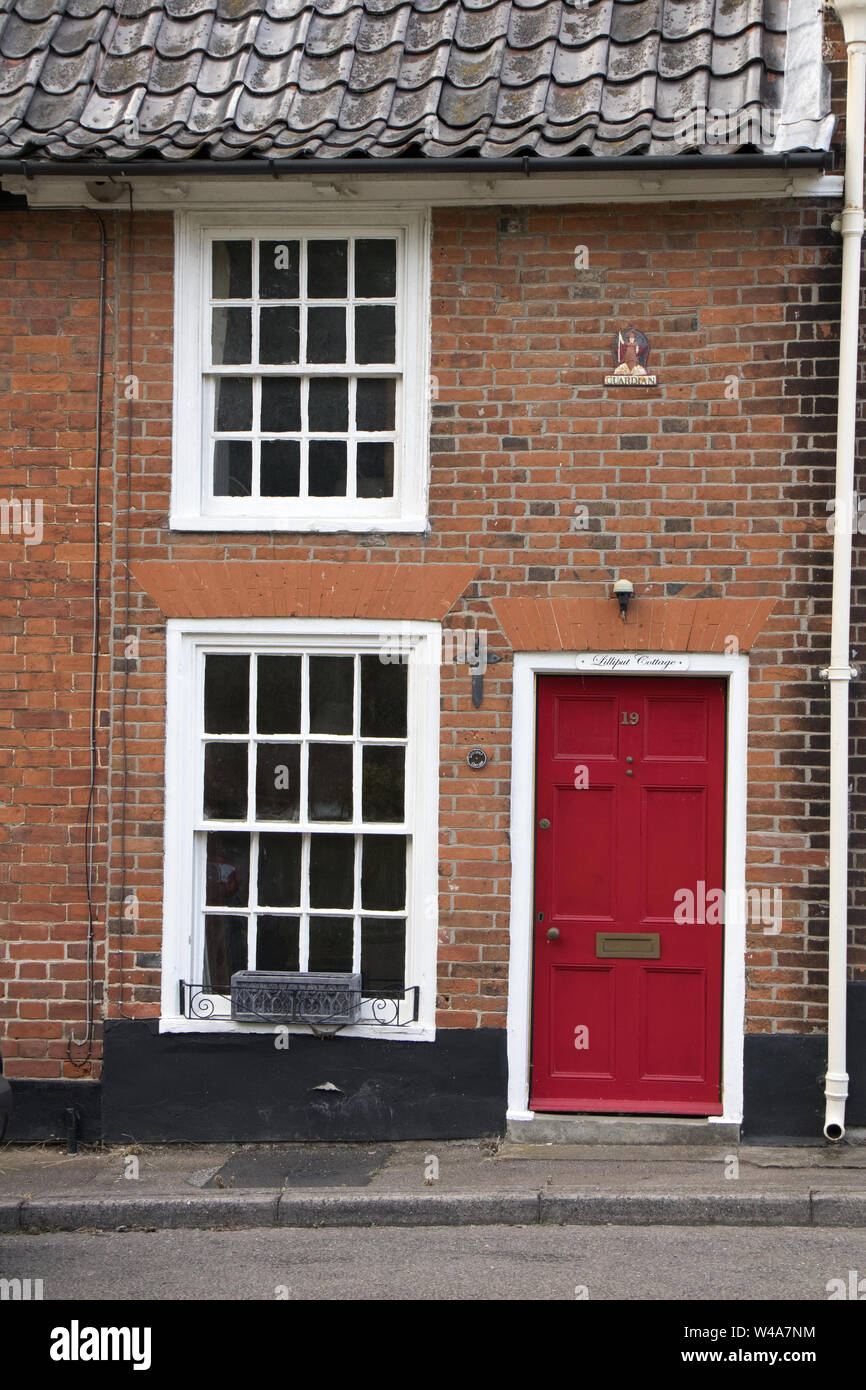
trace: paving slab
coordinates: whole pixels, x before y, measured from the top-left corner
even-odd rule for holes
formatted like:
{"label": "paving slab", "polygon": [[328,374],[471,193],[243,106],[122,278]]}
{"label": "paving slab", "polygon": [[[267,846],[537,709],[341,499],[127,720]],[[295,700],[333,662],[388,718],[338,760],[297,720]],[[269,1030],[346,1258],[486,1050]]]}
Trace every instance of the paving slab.
{"label": "paving slab", "polygon": [[366,1187],[387,1163],[393,1152],[394,1145],[344,1144],[311,1144],[295,1143],[258,1145],[236,1151],[202,1185],[206,1188],[245,1188]]}
{"label": "paving slab", "polygon": [[188,1186],[201,1187],[238,1149],[237,1145],[82,1146],[77,1155],[68,1155],[64,1147],[47,1145],[0,1145],[0,1197],[17,1196],[120,1195],[134,1183],[138,1192],[169,1194],[185,1190]]}

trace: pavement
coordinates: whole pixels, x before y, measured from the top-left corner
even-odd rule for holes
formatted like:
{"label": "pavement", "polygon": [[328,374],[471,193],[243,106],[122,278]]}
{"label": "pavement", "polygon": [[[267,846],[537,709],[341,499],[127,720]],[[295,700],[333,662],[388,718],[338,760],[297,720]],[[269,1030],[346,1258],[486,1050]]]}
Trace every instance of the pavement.
{"label": "pavement", "polygon": [[284,1227],[328,1227],[508,1225],[629,1225],[866,1227],[866,1145],[846,1143],[798,1147],[566,1144],[526,1144],[493,1139],[443,1142],[84,1146],[73,1156],[57,1145],[0,1145],[0,1233]]}

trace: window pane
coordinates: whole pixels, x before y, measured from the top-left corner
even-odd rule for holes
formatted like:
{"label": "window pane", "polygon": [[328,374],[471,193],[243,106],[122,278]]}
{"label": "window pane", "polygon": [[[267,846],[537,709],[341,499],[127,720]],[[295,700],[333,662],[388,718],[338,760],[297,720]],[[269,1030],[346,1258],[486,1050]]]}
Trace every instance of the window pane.
{"label": "window pane", "polygon": [[219,742],[205,744],[204,793],[204,818],[211,820],[242,820],[246,818],[247,806],[247,744]]}
{"label": "window pane", "polygon": [[405,922],[401,919],[386,919],[364,918],[361,925],[361,958],[362,990],[365,995],[374,997],[403,996],[405,989]]}
{"label": "window pane", "polygon": [[260,492],[262,496],[298,497],[300,490],[300,443],[295,440],[282,440],[278,441],[263,441],[261,445],[261,461]]}
{"label": "window pane", "polygon": [[299,431],[301,427],[301,413],[300,404],[301,386],[300,379],[295,377],[263,377],[262,382],[261,427],[263,433],[273,432],[277,433]]}
{"label": "window pane", "polygon": [[[306,360],[311,363],[346,363],[346,310],[340,307],[318,308],[308,308],[308,334]],[[362,360],[382,360],[380,359],[358,359]]]}
{"label": "window pane", "polygon": [[205,660],[205,686],[204,695],[205,733],[247,733],[249,725],[249,657],[242,655],[206,655]]}
{"label": "window pane", "polygon": [[256,817],[260,820],[297,820],[299,812],[300,770],[300,748],[298,744],[267,743],[257,745],[256,785]]}
{"label": "window pane", "polygon": [[214,496],[250,496],[252,488],[252,445],[250,441],[227,440],[217,440],[214,446],[214,467],[213,488]]}
{"label": "window pane", "polygon": [[300,918],[290,916],[275,916],[259,915],[257,919],[257,937],[256,966],[257,970],[299,971],[299,936]]}
{"label": "window pane", "polygon": [[402,822],[404,817],[404,748],[374,746],[363,748],[362,820],[373,822]]}
{"label": "window pane", "polygon": [[229,993],[232,974],[247,968],[247,918],[239,915],[226,915],[208,914],[205,919],[205,938],[203,984],[205,990],[212,993]]}
{"label": "window pane", "polygon": [[331,441],[311,440],[309,446],[309,477],[308,490],[312,497],[346,496],[347,461],[346,463],[347,447],[345,441]]}
{"label": "window pane", "polygon": [[311,378],[309,385],[309,430],[316,432],[344,432],[348,430],[348,380],[344,378]]}
{"label": "window pane", "polygon": [[259,838],[258,877],[258,901],[261,906],[290,907],[300,905],[301,837],[296,834],[270,834],[262,833]]}
{"label": "window pane", "polygon": [[212,298],[217,299],[251,299],[252,278],[251,271],[251,253],[252,245],[250,241],[231,241],[219,240],[212,243]]}
{"label": "window pane", "polygon": [[352,819],[353,798],[352,793],[352,747],[348,745],[314,744],[309,747],[309,818],[313,820],[346,821]]}
{"label": "window pane", "polygon": [[259,361],[264,364],[296,364],[299,360],[300,337],[299,332],[299,309],[295,307],[282,307],[278,308],[261,308],[259,321],[260,331]]}
{"label": "window pane", "polygon": [[353,724],[354,660],[350,657],[309,657],[310,730],[314,733],[352,734]]}
{"label": "window pane", "polygon": [[357,446],[357,465],[356,486],[357,496],[363,498],[380,498],[393,496],[393,445],[389,442],[359,442]]}
{"label": "window pane", "polygon": [[357,383],[356,415],[358,429],[366,431],[379,431],[390,430],[395,427],[395,406],[396,384],[393,378],[360,378]]}
{"label": "window pane", "polygon": [[355,308],[355,360],[359,363],[393,363],[395,359],[395,306],[378,306],[360,306]]}
{"label": "window pane", "polygon": [[241,907],[248,903],[250,852],[250,838],[249,834],[212,832],[207,834],[206,887],[206,901],[207,905]]}
{"label": "window pane", "polygon": [[217,432],[241,431],[252,430],[252,382],[251,378],[235,377],[217,377],[215,381],[214,426]]}
{"label": "window pane", "polygon": [[363,298],[393,297],[396,293],[396,244],[394,240],[364,238],[355,240],[355,296]]}
{"label": "window pane", "polygon": [[365,909],[388,911],[399,911],[405,909],[406,879],[406,837],[389,835],[365,835],[363,839],[361,890],[361,906]]}
{"label": "window pane", "polygon": [[354,836],[346,834],[334,834],[322,835],[312,834],[310,838],[310,906],[314,908],[352,908],[354,900]]}
{"label": "window pane", "polygon": [[347,294],[347,269],[348,263],[347,244],[346,240],[310,240],[307,245],[308,283],[308,297],[315,299],[334,299],[345,298]]}
{"label": "window pane", "polygon": [[257,659],[257,729],[260,734],[297,733],[300,729],[301,689],[301,658],[297,656],[268,656],[260,655]]}
{"label": "window pane", "polygon": [[384,663],[376,656],[361,656],[361,698],[360,727],[362,737],[405,737],[407,730],[407,700],[408,666],[403,663]]}
{"label": "window pane", "polygon": [[251,362],[251,312],[250,308],[233,307],[229,308],[214,308],[212,312],[212,360],[214,365],[239,364],[246,364]]}
{"label": "window pane", "polygon": [[335,918],[311,917],[309,927],[309,962],[308,967],[309,971],[348,972],[352,969],[354,924],[352,918]]}
{"label": "window pane", "polygon": [[259,294],[261,299],[296,299],[299,294],[300,243],[296,240],[288,241],[261,241],[259,245]]}

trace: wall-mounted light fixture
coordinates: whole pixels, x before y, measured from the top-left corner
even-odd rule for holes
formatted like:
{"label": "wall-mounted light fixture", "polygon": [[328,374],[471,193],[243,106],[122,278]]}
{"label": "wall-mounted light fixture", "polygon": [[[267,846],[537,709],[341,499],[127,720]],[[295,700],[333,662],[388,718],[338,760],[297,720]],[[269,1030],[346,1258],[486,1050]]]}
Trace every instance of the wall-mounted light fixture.
{"label": "wall-mounted light fixture", "polygon": [[626,622],[626,615],[629,603],[634,594],[634,587],[631,581],[623,579],[615,581],[613,588],[613,592],[619,605],[622,620]]}
{"label": "wall-mounted light fixture", "polygon": [[89,196],[97,202],[103,204],[112,204],[118,202],[127,192],[128,184],[124,182],[117,182],[112,179],[88,181],[85,186]]}

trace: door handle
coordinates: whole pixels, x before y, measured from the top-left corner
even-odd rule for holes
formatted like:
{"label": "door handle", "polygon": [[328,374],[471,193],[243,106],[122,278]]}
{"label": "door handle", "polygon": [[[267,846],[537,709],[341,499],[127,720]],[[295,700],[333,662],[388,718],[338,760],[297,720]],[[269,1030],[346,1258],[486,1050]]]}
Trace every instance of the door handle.
{"label": "door handle", "polygon": [[555,941],[559,939],[560,935],[559,929],[555,927],[551,927],[547,929],[546,935],[548,941]]}

